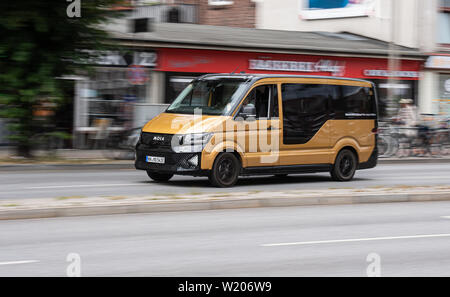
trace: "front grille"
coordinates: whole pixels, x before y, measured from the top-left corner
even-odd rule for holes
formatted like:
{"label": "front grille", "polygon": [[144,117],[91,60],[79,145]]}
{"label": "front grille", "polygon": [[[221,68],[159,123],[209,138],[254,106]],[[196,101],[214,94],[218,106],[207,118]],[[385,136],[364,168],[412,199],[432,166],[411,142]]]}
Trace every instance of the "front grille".
{"label": "front grille", "polygon": [[[185,172],[200,170],[201,166],[200,164],[201,160],[201,153],[175,153],[172,149],[172,140],[174,135],[170,134],[166,134],[143,132],[140,142],[136,145],[136,160],[135,164],[138,169],[161,171],[174,172],[182,174]],[[146,156],[165,157],[165,164],[152,163],[146,162]],[[193,165],[188,162],[188,160],[196,155],[198,160],[198,165]]]}
{"label": "front grille", "polygon": [[[141,164],[146,168],[144,169],[161,170],[175,171],[186,170],[195,170],[200,168],[201,153],[182,153],[166,152],[156,151],[144,149],[139,149],[135,152],[137,153],[136,157],[137,157],[136,161]],[[146,156],[165,157],[165,164],[150,163],[146,162]],[[197,167],[189,163],[188,160],[197,155],[198,161]]]}
{"label": "front grille", "polygon": [[141,142],[147,146],[152,149],[167,149],[171,148],[171,143],[173,135],[169,134],[152,133],[144,132],[142,134]]}

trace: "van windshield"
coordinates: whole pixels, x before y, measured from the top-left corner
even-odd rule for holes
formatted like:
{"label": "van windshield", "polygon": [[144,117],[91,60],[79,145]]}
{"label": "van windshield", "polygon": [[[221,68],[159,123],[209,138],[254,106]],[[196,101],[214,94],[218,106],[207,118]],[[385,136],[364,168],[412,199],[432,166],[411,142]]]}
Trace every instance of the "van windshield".
{"label": "van windshield", "polygon": [[210,78],[195,80],[184,89],[167,109],[166,112],[170,113],[193,114],[196,109],[200,109],[202,114],[207,115],[229,115],[242,97],[247,89],[249,84],[249,80],[241,77],[242,78]]}

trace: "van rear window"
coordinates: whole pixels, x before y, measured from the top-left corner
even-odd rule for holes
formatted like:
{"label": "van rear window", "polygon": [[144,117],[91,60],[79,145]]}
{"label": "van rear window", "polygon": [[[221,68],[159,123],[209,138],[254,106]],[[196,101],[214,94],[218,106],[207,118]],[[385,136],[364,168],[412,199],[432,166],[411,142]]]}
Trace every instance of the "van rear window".
{"label": "van rear window", "polygon": [[367,117],[371,117],[376,116],[376,106],[374,97],[372,89],[367,87],[353,86],[340,86],[340,94],[333,101],[332,106],[335,113],[335,118]]}

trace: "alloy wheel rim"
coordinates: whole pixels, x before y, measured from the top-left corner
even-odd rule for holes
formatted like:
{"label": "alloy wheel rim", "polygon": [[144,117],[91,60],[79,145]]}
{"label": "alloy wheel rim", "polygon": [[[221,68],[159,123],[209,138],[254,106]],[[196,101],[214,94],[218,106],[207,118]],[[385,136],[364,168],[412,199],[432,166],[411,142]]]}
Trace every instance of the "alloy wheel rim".
{"label": "alloy wheel rim", "polygon": [[232,160],[231,160],[227,158],[222,160],[218,167],[218,176],[222,182],[226,183],[230,183],[233,180],[234,174],[235,169]]}
{"label": "alloy wheel rim", "polygon": [[346,155],[342,157],[339,167],[341,172],[344,177],[347,177],[351,175],[353,171],[354,162],[352,157],[348,155]]}

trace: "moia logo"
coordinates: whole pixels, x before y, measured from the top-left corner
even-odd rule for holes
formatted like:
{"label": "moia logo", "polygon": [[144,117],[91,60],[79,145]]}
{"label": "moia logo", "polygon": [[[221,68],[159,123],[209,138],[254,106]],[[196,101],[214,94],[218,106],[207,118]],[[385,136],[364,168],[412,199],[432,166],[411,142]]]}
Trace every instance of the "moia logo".
{"label": "moia logo", "polygon": [[81,16],[81,0],[65,0],[68,2],[72,2],[67,6],[66,13],[69,18],[75,18],[73,17],[80,18]]}

